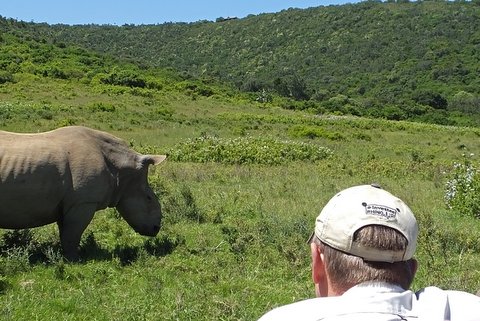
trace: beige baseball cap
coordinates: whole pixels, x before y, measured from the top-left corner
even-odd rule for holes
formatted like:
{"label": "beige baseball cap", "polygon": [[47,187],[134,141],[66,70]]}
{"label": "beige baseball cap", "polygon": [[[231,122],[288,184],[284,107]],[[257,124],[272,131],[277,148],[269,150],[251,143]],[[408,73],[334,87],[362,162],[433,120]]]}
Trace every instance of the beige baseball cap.
{"label": "beige baseball cap", "polygon": [[[375,184],[350,187],[336,194],[324,207],[316,220],[314,235],[323,242],[336,249],[362,258],[367,261],[390,262],[406,261],[413,257],[416,247],[418,232],[418,226],[414,215],[410,208],[400,199]],[[354,233],[361,228],[368,225],[383,225],[397,230],[406,237],[408,244],[405,251],[393,251],[377,250],[369,247],[365,247],[353,242]]]}

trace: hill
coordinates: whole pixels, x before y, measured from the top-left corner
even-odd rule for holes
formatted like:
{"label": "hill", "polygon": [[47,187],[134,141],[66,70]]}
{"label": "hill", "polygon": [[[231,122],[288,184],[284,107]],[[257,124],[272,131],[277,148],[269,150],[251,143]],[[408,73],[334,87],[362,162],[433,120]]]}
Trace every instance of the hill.
{"label": "hill", "polygon": [[[3,131],[36,132],[67,125],[83,125],[107,131],[125,140],[136,150],[143,153],[168,153],[167,161],[150,173],[149,182],[161,202],[164,214],[161,232],[154,238],[146,238],[135,233],[113,208],[98,212],[84,234],[81,244],[82,263],[66,263],[61,255],[58,233],[55,225],[20,231],[0,230],[0,315],[6,320],[254,320],[273,307],[313,296],[307,239],[319,210],[332,194],[348,186],[376,182],[398,195],[412,207],[420,224],[419,244],[416,256],[420,263],[413,290],[429,285],[473,292],[480,288],[480,242],[478,157],[480,153],[479,128],[450,126],[316,113],[311,111],[319,102],[297,101],[272,95],[263,100],[259,94],[245,93],[209,78],[199,79],[157,67],[150,67],[46,37],[39,29],[52,28],[0,18],[0,126]],[[285,108],[289,106],[313,106],[304,111]],[[448,207],[445,198],[453,200]]]}
{"label": "hill", "polygon": [[[245,91],[275,93],[308,103],[284,103],[285,108],[303,109],[310,108],[319,113],[332,112],[398,120],[407,119],[447,124],[478,125],[478,113],[480,105],[480,79],[478,75],[478,62],[480,58],[480,7],[477,2],[450,1],[392,2],[385,3],[368,1],[363,3],[305,9],[291,9],[273,14],[264,14],[233,20],[201,21],[194,23],[171,23],[156,25],[101,26],[97,25],[57,26],[26,24],[33,32],[50,41],[76,44],[96,51],[134,60],[142,65],[172,68],[192,77],[211,77],[234,84],[238,88]],[[468,119],[462,118],[462,113],[469,114]]]}

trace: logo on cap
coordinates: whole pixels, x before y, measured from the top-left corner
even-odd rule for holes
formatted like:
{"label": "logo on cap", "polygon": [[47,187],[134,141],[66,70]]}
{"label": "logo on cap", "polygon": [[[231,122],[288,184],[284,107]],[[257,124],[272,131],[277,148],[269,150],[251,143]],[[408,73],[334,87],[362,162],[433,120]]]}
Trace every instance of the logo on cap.
{"label": "logo on cap", "polygon": [[365,214],[368,215],[375,216],[384,220],[395,220],[398,212],[400,212],[401,211],[397,208],[395,209],[387,206],[374,204],[368,204],[364,202],[364,203],[361,204],[365,207]]}

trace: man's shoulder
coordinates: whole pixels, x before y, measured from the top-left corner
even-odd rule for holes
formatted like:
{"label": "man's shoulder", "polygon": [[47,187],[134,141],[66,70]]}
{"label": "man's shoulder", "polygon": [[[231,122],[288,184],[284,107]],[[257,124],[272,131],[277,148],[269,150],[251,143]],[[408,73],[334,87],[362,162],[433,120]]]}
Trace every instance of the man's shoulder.
{"label": "man's shoulder", "polygon": [[336,303],[334,298],[324,297],[326,298],[318,298],[308,299],[285,305],[275,308],[262,316],[258,321],[270,321],[303,320],[307,321],[310,320],[314,321],[321,317],[322,310],[331,309],[331,305]]}
{"label": "man's shoulder", "polygon": [[432,312],[439,313],[446,318],[453,320],[480,320],[480,297],[477,296],[471,293],[453,290],[444,290],[434,286],[430,286],[416,292],[416,295],[418,303],[417,309],[419,314],[432,316]]}
{"label": "man's shoulder", "polygon": [[[401,314],[398,307],[409,315],[420,317],[427,316],[427,320],[471,320],[480,321],[480,297],[466,292],[459,291],[445,290],[435,287],[427,287],[415,293],[409,291],[399,292],[396,287],[374,286],[366,284],[353,289],[342,296],[309,299],[278,307],[266,313],[259,321],[283,321],[300,320],[304,321],[317,320],[322,318],[335,316],[340,314],[346,317],[355,315],[354,320],[359,320],[358,313],[364,314],[368,312],[368,320],[372,320],[374,316],[386,313]],[[373,290],[376,294],[371,296]]]}
{"label": "man's shoulder", "polygon": [[[390,293],[395,292],[401,288],[384,283],[379,283],[369,282],[354,287],[350,289],[342,295],[338,296],[322,297],[305,300],[278,307],[265,314],[259,321],[273,321],[300,320],[305,321],[316,320],[339,315],[343,315],[358,314],[359,311],[364,312],[366,304],[370,310],[375,311],[379,308],[377,303],[378,299],[372,300],[372,296],[376,298],[384,292]],[[385,304],[381,303],[382,309],[389,303]],[[390,294],[386,300],[390,301]]]}
{"label": "man's shoulder", "polygon": [[462,291],[454,290],[446,290],[439,288],[435,286],[430,286],[420,290],[415,293],[419,300],[430,300],[437,301],[447,297],[449,301],[453,299],[454,300],[465,300],[473,302],[480,302],[480,297],[474,294]]}

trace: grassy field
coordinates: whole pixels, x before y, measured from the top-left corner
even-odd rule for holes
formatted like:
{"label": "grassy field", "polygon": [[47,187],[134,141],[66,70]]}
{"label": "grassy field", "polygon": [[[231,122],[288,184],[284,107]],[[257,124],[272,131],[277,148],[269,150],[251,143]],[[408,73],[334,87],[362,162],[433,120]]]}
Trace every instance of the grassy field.
{"label": "grassy field", "polygon": [[[81,247],[83,262],[65,263],[59,252],[58,233],[54,225],[20,232],[1,230],[0,283],[0,320],[254,320],[273,307],[314,296],[310,278],[309,249],[305,242],[321,207],[336,192],[351,185],[376,182],[404,199],[417,215],[421,229],[417,254],[420,265],[413,289],[431,285],[474,292],[480,289],[480,220],[447,209],[444,202],[446,180],[453,163],[461,161],[466,154],[480,155],[479,130],[402,122],[308,114],[281,109],[272,104],[261,104],[241,98],[229,97],[220,93],[207,97],[195,95],[179,86],[174,89],[143,91],[107,86],[93,88],[80,83],[33,79],[19,79],[15,84],[0,85],[0,129],[34,133],[66,125],[84,125],[108,131],[124,139],[140,152],[176,154],[185,141],[202,137],[213,137],[229,143],[239,138],[270,138],[292,146],[301,142],[311,147],[327,147],[332,155],[319,160],[292,160],[274,165],[263,164],[257,157],[249,165],[230,162],[180,162],[172,157],[152,172],[149,179],[163,206],[164,218],[162,230],[156,238],[138,236],[113,209],[98,212],[83,237]],[[242,150],[233,149],[232,153],[242,154]],[[250,140],[252,146],[260,141]]]}

